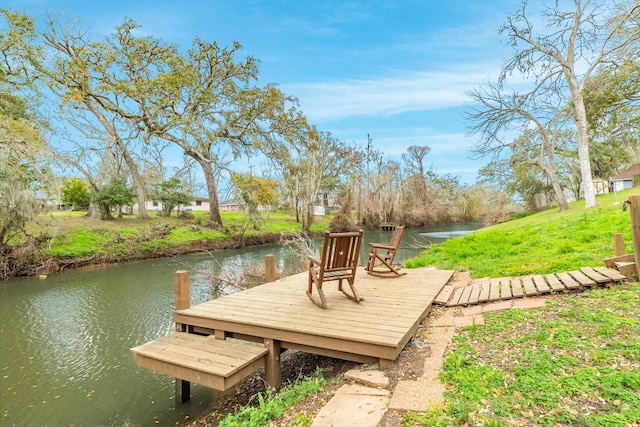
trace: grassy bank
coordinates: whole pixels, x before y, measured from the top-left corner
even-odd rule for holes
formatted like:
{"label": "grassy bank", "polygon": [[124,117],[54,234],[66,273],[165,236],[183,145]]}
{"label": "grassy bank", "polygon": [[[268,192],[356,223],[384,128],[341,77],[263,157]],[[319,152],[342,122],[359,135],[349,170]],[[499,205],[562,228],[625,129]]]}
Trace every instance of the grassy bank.
{"label": "grassy bank", "polygon": [[[140,220],[135,217],[116,218],[110,221],[102,221],[86,217],[84,212],[54,212],[41,218],[40,224],[32,231],[37,234],[50,237],[45,247],[47,253],[56,257],[70,259],[80,259],[88,257],[117,260],[137,259],[165,254],[180,253],[195,249],[208,249],[232,247],[246,241],[259,242],[284,232],[301,232],[301,224],[296,222],[293,214],[282,212],[264,214],[263,221],[257,229],[248,224],[243,213],[222,211],[221,215],[227,231],[216,230],[205,226],[207,217],[205,213],[196,212],[194,220],[155,217],[149,220]],[[315,224],[311,227],[312,232],[320,232],[328,227],[330,217],[318,217]]]}
{"label": "grassy bank", "polygon": [[632,252],[632,239],[629,210],[622,211],[622,202],[632,195],[640,195],[640,191],[636,188],[618,192],[617,197],[621,204],[616,205],[614,194],[601,195],[597,197],[598,207],[586,210],[583,201],[573,203],[570,210],[563,212],[549,210],[526,217],[478,230],[464,238],[449,240],[441,244],[432,246],[417,258],[406,262],[406,266],[413,268],[428,265],[434,265],[440,268],[462,271],[471,271],[475,277],[496,277],[561,272],[587,266],[601,266],[603,259],[614,255],[614,233],[624,234],[626,254]]}

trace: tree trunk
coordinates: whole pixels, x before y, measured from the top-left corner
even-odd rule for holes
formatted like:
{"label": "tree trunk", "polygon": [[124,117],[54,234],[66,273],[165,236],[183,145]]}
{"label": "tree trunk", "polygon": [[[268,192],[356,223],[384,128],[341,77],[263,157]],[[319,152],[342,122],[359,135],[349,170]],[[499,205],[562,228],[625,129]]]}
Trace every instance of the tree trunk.
{"label": "tree trunk", "polygon": [[150,219],[146,207],[145,183],[144,182],[138,171],[138,166],[133,159],[124,143],[116,133],[115,139],[126,163],[130,171],[135,189],[136,190],[138,209],[138,219]]}
{"label": "tree trunk", "polygon": [[581,174],[585,204],[585,208],[592,208],[597,206],[591,170],[589,147],[589,141],[586,114],[583,95],[579,88],[577,80],[572,76],[568,76],[569,86],[572,93],[574,108],[574,120],[577,132],[576,138],[578,149],[578,156]]}
{"label": "tree trunk", "polygon": [[217,187],[213,171],[210,163],[204,160],[194,157],[202,167],[205,178],[208,193],[209,205],[209,222],[220,228],[224,228],[219,209],[219,205],[217,193]]}

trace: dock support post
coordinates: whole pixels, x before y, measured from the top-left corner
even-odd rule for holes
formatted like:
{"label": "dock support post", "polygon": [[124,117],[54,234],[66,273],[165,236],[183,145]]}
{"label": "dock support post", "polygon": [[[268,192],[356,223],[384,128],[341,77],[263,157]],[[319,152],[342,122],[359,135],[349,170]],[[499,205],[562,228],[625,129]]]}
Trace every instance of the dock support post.
{"label": "dock support post", "polygon": [[633,242],[633,247],[635,259],[636,274],[640,277],[640,196],[630,196],[630,207],[631,223]]}
{"label": "dock support post", "polygon": [[[176,272],[175,281],[175,309],[178,310],[186,309],[190,307],[190,289],[189,272],[187,271],[181,270]],[[190,382],[175,377],[175,402],[184,403],[190,400]],[[187,332],[185,324],[176,323],[176,332]]]}
{"label": "dock support post", "polygon": [[274,255],[270,254],[265,256],[265,282],[267,283],[274,282],[276,278],[276,273],[275,266]]}
{"label": "dock support post", "polygon": [[280,341],[269,339],[264,339],[264,345],[269,351],[265,357],[265,380],[268,386],[273,387],[276,389],[280,389],[282,383],[280,355],[281,355],[281,345]]}
{"label": "dock support post", "polygon": [[175,381],[175,399],[176,403],[185,403],[190,400],[190,382],[176,378]]}

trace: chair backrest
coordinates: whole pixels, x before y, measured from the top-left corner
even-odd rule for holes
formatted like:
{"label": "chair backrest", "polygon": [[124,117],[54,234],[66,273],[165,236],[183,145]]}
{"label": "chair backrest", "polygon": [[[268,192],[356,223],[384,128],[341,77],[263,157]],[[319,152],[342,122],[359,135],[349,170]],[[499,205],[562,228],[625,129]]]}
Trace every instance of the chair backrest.
{"label": "chair backrest", "polygon": [[354,273],[357,266],[360,249],[362,241],[363,231],[361,230],[357,232],[345,232],[337,233],[325,232],[323,246],[321,250],[321,278],[324,271],[335,271],[352,269]]}
{"label": "chair backrest", "polygon": [[389,245],[394,247],[396,251],[398,248],[404,232],[405,227],[406,226],[402,225],[396,227],[393,234],[390,242]]}

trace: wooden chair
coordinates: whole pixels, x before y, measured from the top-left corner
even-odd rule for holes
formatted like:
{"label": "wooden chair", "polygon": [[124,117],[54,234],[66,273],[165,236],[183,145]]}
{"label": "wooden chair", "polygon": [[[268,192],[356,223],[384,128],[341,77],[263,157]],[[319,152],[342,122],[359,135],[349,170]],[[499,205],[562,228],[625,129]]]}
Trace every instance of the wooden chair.
{"label": "wooden chair", "polygon": [[[310,261],[307,295],[316,305],[322,308],[327,308],[327,303],[322,288],[324,282],[338,280],[338,289],[350,299],[359,302],[363,300],[359,295],[354,285],[356,270],[362,241],[363,231],[355,232],[349,232],[337,233],[325,232],[324,240],[319,259],[312,256],[308,257]],[[346,280],[351,290],[351,294],[343,290],[343,280]],[[319,299],[312,295],[314,285],[318,293]]]}
{"label": "wooden chair", "polygon": [[398,277],[406,274],[406,272],[399,272],[398,269],[393,266],[394,259],[404,232],[405,226],[397,226],[395,229],[389,244],[373,243],[369,243],[370,250],[368,262],[365,269],[369,275],[381,277]]}

